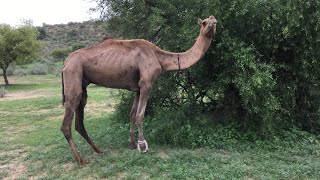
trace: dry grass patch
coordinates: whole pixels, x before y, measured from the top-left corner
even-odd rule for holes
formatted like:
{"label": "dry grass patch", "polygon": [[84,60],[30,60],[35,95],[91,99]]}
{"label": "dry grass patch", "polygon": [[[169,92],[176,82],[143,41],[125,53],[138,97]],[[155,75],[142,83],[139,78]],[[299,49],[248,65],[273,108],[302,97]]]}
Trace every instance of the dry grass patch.
{"label": "dry grass patch", "polygon": [[86,106],[85,109],[85,113],[87,113],[91,116],[101,116],[105,113],[109,112],[113,112],[115,109],[116,103],[106,102],[100,102],[92,101],[88,101]]}
{"label": "dry grass patch", "polygon": [[169,155],[165,152],[164,151],[160,151],[155,155],[161,159],[165,160],[170,159]]}
{"label": "dry grass patch", "polygon": [[10,76],[9,79],[9,83],[12,84],[39,84],[48,83],[46,84],[53,83],[57,83],[61,84],[61,78],[54,78],[46,76],[32,76],[22,77],[14,76]]}
{"label": "dry grass patch", "polygon": [[24,163],[23,164],[23,160],[27,155],[26,149],[14,149],[16,150],[11,150],[3,152],[0,152],[0,156],[6,156],[10,157],[9,161],[6,163],[2,165],[0,165],[0,171],[5,172],[7,176],[3,178],[6,180],[7,179],[17,179],[22,176],[24,176],[27,170],[27,169]]}
{"label": "dry grass patch", "polygon": [[34,90],[19,92],[8,92],[7,95],[2,98],[0,98],[0,101],[11,100],[28,99],[44,97],[48,97],[53,95],[56,92],[54,91],[48,91],[48,89],[37,89],[39,90]]}

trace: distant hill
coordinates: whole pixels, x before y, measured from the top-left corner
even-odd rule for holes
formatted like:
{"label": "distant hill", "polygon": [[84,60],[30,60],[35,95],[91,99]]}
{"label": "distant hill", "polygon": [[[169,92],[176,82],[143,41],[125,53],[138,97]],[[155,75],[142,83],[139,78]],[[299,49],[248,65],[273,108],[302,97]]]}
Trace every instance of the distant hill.
{"label": "distant hill", "polygon": [[49,25],[45,24],[41,27],[39,27],[44,34],[44,35],[40,41],[42,41],[44,45],[43,51],[42,52],[42,56],[46,58],[50,59],[50,52],[56,49],[65,49],[70,48],[74,45],[79,45],[88,46],[100,42],[103,38],[103,37],[107,35],[106,31],[102,22],[98,21],[86,21],[81,23],[75,22],[71,22],[67,24],[61,24]]}

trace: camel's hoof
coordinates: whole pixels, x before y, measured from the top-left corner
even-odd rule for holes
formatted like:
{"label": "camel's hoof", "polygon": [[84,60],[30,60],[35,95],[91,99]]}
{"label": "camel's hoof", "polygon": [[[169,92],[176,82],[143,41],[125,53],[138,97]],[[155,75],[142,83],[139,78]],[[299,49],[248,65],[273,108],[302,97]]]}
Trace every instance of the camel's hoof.
{"label": "camel's hoof", "polygon": [[81,164],[79,165],[85,165],[89,163],[89,161],[85,159],[83,159],[81,158],[79,163]]}
{"label": "camel's hoof", "polygon": [[146,140],[142,140],[144,141],[138,141],[138,146],[137,147],[139,151],[139,152],[146,153],[148,150],[148,144]]}

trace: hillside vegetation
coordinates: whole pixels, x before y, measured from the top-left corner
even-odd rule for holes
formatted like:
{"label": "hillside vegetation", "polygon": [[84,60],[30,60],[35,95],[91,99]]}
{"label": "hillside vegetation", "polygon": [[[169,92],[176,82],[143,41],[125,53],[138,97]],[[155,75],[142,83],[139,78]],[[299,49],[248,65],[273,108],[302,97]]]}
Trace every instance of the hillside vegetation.
{"label": "hillside vegetation", "polygon": [[67,24],[60,24],[50,25],[44,24],[40,28],[45,34],[41,40],[44,44],[43,52],[42,55],[47,58],[50,58],[50,54],[53,50],[60,49],[66,49],[70,48],[75,45],[79,45],[88,46],[96,43],[100,41],[106,34],[105,29],[102,23],[98,21],[86,21],[81,23],[75,22],[71,22]]}
{"label": "hillside vegetation", "polygon": [[[39,32],[38,40],[42,43],[42,49],[38,57],[34,63],[27,65],[23,65],[11,64],[6,72],[8,76],[14,75],[23,76],[29,74],[33,75],[37,75],[54,74],[59,75],[61,69],[62,61],[67,57],[69,53],[80,48],[89,46],[97,43],[101,41],[106,34],[106,31],[103,23],[99,21],[87,21],[83,22],[71,22],[67,24],[58,24],[52,25],[44,24],[40,27],[36,27]],[[2,71],[0,69],[0,75],[2,75]]]}

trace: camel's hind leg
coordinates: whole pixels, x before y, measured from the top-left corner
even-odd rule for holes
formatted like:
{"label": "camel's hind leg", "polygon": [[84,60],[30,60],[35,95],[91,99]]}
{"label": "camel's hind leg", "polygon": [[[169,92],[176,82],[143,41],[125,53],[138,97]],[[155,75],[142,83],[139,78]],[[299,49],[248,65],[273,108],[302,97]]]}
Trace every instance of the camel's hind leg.
{"label": "camel's hind leg", "polygon": [[77,108],[75,112],[76,115],[75,120],[75,128],[78,133],[87,141],[94,150],[94,151],[98,153],[102,153],[102,152],[94,143],[90,138],[88,135],[84,126],[84,108],[86,104],[87,100],[87,92],[84,86],[82,97],[78,107]]}
{"label": "camel's hind leg", "polygon": [[80,157],[77,151],[72,137],[71,128],[75,110],[78,106],[80,102],[81,98],[82,92],[81,72],[75,73],[69,69],[67,70],[64,69],[63,72],[64,76],[63,77],[63,84],[64,90],[63,88],[65,102],[64,104],[65,108],[65,112],[63,122],[61,128],[61,130],[68,142],[75,158],[79,163],[85,163]]}
{"label": "camel's hind leg", "polygon": [[68,142],[73,153],[74,157],[78,162],[83,163],[83,162],[78,153],[74,144],[74,142],[72,136],[71,130],[72,122],[74,114],[74,112],[75,102],[71,103],[70,101],[66,101],[65,104],[65,113],[63,121],[61,128],[61,130],[63,133]]}

